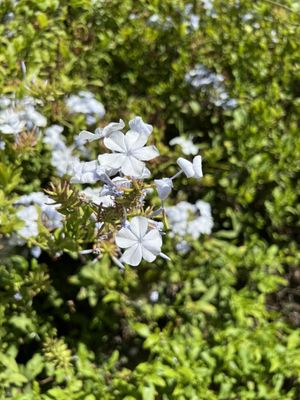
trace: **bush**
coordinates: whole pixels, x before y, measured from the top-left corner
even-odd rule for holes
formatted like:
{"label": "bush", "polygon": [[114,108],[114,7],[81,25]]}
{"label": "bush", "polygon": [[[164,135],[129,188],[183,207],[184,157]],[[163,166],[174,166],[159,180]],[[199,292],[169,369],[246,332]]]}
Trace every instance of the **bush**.
{"label": "bush", "polygon": [[[300,395],[300,371],[299,252],[296,235],[299,230],[299,179],[300,138],[298,131],[300,64],[300,10],[296,2],[286,0],[281,6],[271,1],[202,1],[60,0],[3,0],[0,6],[0,85],[3,99],[30,96],[41,101],[34,108],[39,111],[40,135],[13,136],[0,133],[0,300],[0,392],[3,399],[29,400],[34,399],[126,399],[190,399],[298,399]],[[161,177],[175,173],[173,161],[182,154],[181,145],[169,146],[170,139],[193,136],[194,143],[204,159],[204,176],[200,183],[182,177],[177,181],[168,207],[185,200],[193,204],[200,199],[211,203],[214,220],[213,233],[188,242],[191,249],[182,255],[171,236],[165,240],[164,251],[171,259],[170,263],[162,259],[121,271],[106,254],[100,259],[78,254],[79,247],[90,233],[84,214],[73,215],[67,230],[69,236],[51,237],[39,218],[39,236],[26,242],[16,242],[15,233],[25,228],[16,206],[21,196],[49,189],[51,182],[57,182],[59,161],[53,161],[51,148],[43,142],[45,127],[42,117],[47,117],[47,125],[60,124],[68,149],[80,130],[94,128],[122,118],[126,121],[138,114],[154,126],[154,141],[162,157],[151,164],[155,176]],[[106,115],[89,126],[85,114],[69,112],[65,100],[81,91],[90,91],[106,110]],[[91,145],[91,154],[97,154],[97,145]],[[36,245],[44,250],[39,256]]]}

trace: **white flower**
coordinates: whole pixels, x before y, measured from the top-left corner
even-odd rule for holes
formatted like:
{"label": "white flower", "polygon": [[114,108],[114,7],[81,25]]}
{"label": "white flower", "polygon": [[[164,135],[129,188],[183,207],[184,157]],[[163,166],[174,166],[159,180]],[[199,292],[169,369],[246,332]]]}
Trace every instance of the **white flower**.
{"label": "white flower", "polygon": [[196,206],[200,212],[200,213],[202,216],[211,217],[211,208],[210,204],[204,201],[200,200],[199,199],[196,203]]}
{"label": "white flower", "polygon": [[93,116],[95,115],[87,114],[86,117],[86,121],[87,125],[92,125],[96,123],[97,121],[97,119]]}
{"label": "white flower", "polygon": [[60,206],[57,204],[55,204],[53,200],[42,192],[33,192],[28,195],[23,195],[17,200],[16,204],[21,204],[27,206],[31,204],[35,204],[39,206],[42,212],[41,217],[43,224],[50,230],[62,227],[63,215],[56,210]]}
{"label": "white flower", "polygon": [[117,176],[111,180],[107,180],[107,181],[104,185],[101,191],[101,195],[111,196],[118,197],[123,195],[125,191],[131,187],[131,181],[124,177],[119,177]]}
{"label": "white flower", "polygon": [[[198,200],[195,205],[184,201],[180,202],[175,206],[166,208],[168,219],[172,233],[171,236],[176,236],[182,239],[186,238],[186,236],[190,237],[195,240],[199,238],[203,234],[210,234],[212,230],[213,226],[213,219],[211,213],[211,208],[209,204],[201,200]],[[186,247],[187,242],[182,247],[180,251]]]}
{"label": "white flower", "polygon": [[173,183],[171,179],[169,178],[161,178],[163,179],[158,179],[154,180],[157,190],[159,196],[161,200],[165,200],[169,195],[172,190],[173,186]]}
{"label": "white flower", "polygon": [[1,111],[0,114],[0,132],[4,134],[13,134],[15,135],[19,133],[24,129],[25,125],[25,121],[20,119],[20,114],[12,109],[6,109],[8,110]]}
{"label": "white flower", "polygon": [[0,107],[6,107],[6,110],[0,112],[0,126],[3,124],[4,126],[0,127],[0,130],[2,133],[13,134],[18,134],[24,129],[30,130],[36,127],[45,127],[47,122],[46,118],[35,109],[35,105],[39,103],[39,102],[31,97],[26,96],[24,98],[17,100],[13,98],[4,98],[0,99]]}
{"label": "white flower", "polygon": [[82,131],[79,133],[79,137],[82,141],[83,143],[87,142],[91,142],[102,138],[110,136],[111,134],[115,132],[120,131],[125,127],[125,125],[122,119],[121,120],[120,118],[119,123],[113,122],[109,124],[105,127],[102,129],[103,128],[98,128],[96,129],[94,134],[88,131]]}
{"label": "white flower", "polygon": [[62,135],[63,127],[59,125],[52,125],[45,130],[45,135],[43,139],[43,142],[48,145],[52,148],[51,163],[56,170],[57,176],[62,176],[66,174],[74,174],[74,165],[80,164],[79,158],[73,155],[73,146],[66,146],[64,136]]}
{"label": "white flower", "polygon": [[95,161],[83,162],[78,162],[78,161],[73,164],[73,171],[70,183],[94,183],[100,180],[99,176],[97,173],[97,169],[99,165],[96,159]]}
{"label": "white flower", "polygon": [[109,176],[110,177],[114,175],[118,172],[118,169],[111,168],[107,166],[99,165],[99,163],[96,172],[98,175],[100,180],[106,183],[110,180]]}
{"label": "white flower", "polygon": [[31,206],[24,207],[17,211],[16,215],[24,222],[24,226],[20,229],[18,230],[18,234],[22,237],[26,239],[33,238],[31,237],[36,237],[38,234],[38,214],[37,210],[35,206],[31,205]]}
{"label": "white flower", "polygon": [[141,117],[138,116],[133,119],[129,121],[129,125],[131,130],[140,133],[145,134],[149,136],[152,133],[153,129],[152,125],[144,123]]}
{"label": "white flower", "polygon": [[116,244],[121,248],[125,248],[126,250],[122,256],[121,261],[133,266],[139,265],[142,259],[142,258],[149,262],[153,262],[161,252],[162,241],[160,233],[157,229],[152,229],[148,230],[148,219],[141,216],[137,216],[132,219],[128,226],[120,229],[116,236]]}
{"label": "white flower", "polygon": [[151,291],[149,296],[150,300],[150,301],[154,303],[158,301],[159,297],[159,292],[156,290],[152,290],[154,291]]}
{"label": "white flower", "polygon": [[202,158],[201,156],[198,156],[194,157],[193,162],[191,162],[181,157],[177,159],[177,163],[188,178],[194,177],[198,179],[202,177],[203,176],[202,169]]}
{"label": "white flower", "polygon": [[32,246],[30,251],[33,257],[38,258],[39,258],[39,255],[40,257],[42,251],[40,247],[36,246]]}
{"label": "white flower", "polygon": [[8,108],[11,104],[11,100],[10,98],[5,96],[1,96],[0,99],[0,108]]}
{"label": "white flower", "polygon": [[47,123],[46,119],[42,114],[35,110],[35,108],[31,105],[25,108],[23,113],[23,117],[26,122],[27,126],[27,129],[31,129],[36,126],[37,127],[45,127]]}
{"label": "white flower", "polygon": [[66,104],[69,109],[70,113],[81,113],[86,115],[97,114],[98,118],[102,118],[105,114],[105,109],[102,103],[101,103],[95,99],[93,93],[85,91],[81,91],[76,95],[72,95],[66,100]]}
{"label": "white flower", "polygon": [[63,176],[66,174],[72,174],[73,172],[73,165],[80,162],[78,157],[74,156],[73,155],[73,149],[72,147],[68,147],[62,142],[61,144],[62,148],[54,148],[52,152],[51,162],[52,166],[56,169],[56,172],[58,176]]}
{"label": "white flower", "polygon": [[114,206],[115,202],[113,196],[109,195],[104,195],[101,193],[101,189],[97,188],[86,187],[81,193],[84,194],[87,199],[91,201],[95,204],[99,206],[105,207],[109,207]]}
{"label": "white flower", "polygon": [[148,138],[148,134],[139,133],[136,131],[130,130],[125,135],[120,131],[115,132],[103,140],[106,147],[115,153],[99,155],[98,159],[101,165],[106,167],[119,169],[125,175],[135,177],[143,177],[145,174],[145,164],[143,161],[151,160],[159,155],[158,150],[153,146],[148,146],[144,147]]}
{"label": "white flower", "polygon": [[182,137],[179,136],[172,139],[169,143],[171,145],[178,145],[181,147],[182,151],[185,155],[195,155],[198,153],[198,149],[196,145],[194,145],[194,144],[191,137],[188,138]]}
{"label": "white flower", "polygon": [[125,190],[123,189],[129,189],[131,186],[131,181],[128,179],[124,177],[116,177],[112,179],[112,181],[114,185],[118,190],[123,191]]}
{"label": "white flower", "polygon": [[44,138],[43,139],[43,143],[47,144],[53,148],[59,149],[63,149],[64,151],[65,146],[64,137],[60,134],[62,133],[64,128],[62,126],[58,125],[52,125],[45,130]]}
{"label": "white flower", "polygon": [[201,200],[200,200],[196,202],[196,206],[200,212],[200,216],[197,219],[198,227],[198,231],[202,234],[211,234],[212,229],[214,224],[213,219],[211,213],[211,207],[208,203]]}
{"label": "white flower", "polygon": [[177,242],[175,247],[177,252],[178,251],[180,254],[184,254],[183,255],[188,253],[191,247],[190,246],[185,240],[180,240],[178,243]]}
{"label": "white flower", "polygon": [[20,292],[18,292],[13,295],[15,296],[13,296],[16,301],[20,301],[24,298],[23,297]]}

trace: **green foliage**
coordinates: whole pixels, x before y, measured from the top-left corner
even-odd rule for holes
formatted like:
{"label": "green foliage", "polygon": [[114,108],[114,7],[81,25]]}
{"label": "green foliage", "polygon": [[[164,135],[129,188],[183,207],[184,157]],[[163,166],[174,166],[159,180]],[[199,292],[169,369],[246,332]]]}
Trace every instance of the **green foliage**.
{"label": "green foliage", "polygon": [[[283,8],[268,0],[213,0],[214,11],[206,10],[203,1],[192,1],[192,12],[200,16],[199,29],[192,29],[185,14],[186,0],[112,0],[108,1],[74,0],[20,0],[12,7],[12,1],[5,0],[0,3],[0,89],[3,94],[31,95],[44,101],[41,109],[49,122],[64,125],[67,142],[85,126],[83,115],[68,115],[64,103],[65,95],[82,90],[92,90],[108,111],[101,124],[135,115],[154,125],[154,137],[163,157],[151,167],[159,175],[175,172],[169,162],[180,155],[180,149],[167,146],[174,136],[193,134],[204,160],[204,177],[200,184],[189,185],[184,177],[175,187],[176,198],[171,201],[205,199],[211,203],[215,222],[213,234],[192,243],[192,250],[184,256],[174,250],[174,241],[167,239],[164,251],[172,259],[121,271],[105,256],[100,260],[90,260],[78,254],[78,250],[91,242],[92,230],[87,224],[91,211],[66,184],[49,187],[55,173],[50,165],[50,150],[26,137],[17,146],[10,135],[1,135],[7,146],[0,153],[0,398],[20,400],[99,400],[121,399],[230,400],[297,400],[300,396],[300,372],[299,253],[296,236],[299,231],[299,203],[300,137],[299,133],[300,33],[300,12],[295,1],[282,0]],[[62,213],[73,213],[72,222],[57,231],[54,242],[44,231],[34,243],[48,249],[36,262],[26,246],[11,247],[8,237],[23,225],[16,216],[14,204],[19,195],[49,188],[58,203],[64,198]],[[186,81],[185,75],[198,64],[204,64],[208,69],[225,77],[224,88],[237,103],[236,107],[222,108],[213,101],[212,88],[195,89]],[[274,295],[280,288],[288,298],[282,313]],[[158,291],[158,300],[151,300],[152,291]],[[22,74],[21,61],[25,62],[27,75]],[[94,143],[92,151],[97,154],[99,150]]]}

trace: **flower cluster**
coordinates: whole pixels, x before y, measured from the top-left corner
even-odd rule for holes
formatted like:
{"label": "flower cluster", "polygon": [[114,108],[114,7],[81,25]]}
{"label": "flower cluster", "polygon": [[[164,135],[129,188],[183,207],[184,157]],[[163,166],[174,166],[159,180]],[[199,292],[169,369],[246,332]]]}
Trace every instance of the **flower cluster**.
{"label": "flower cluster", "polygon": [[[10,239],[10,245],[23,245],[28,241],[37,237],[39,233],[39,224],[42,224],[48,231],[52,231],[58,228],[61,228],[63,223],[63,215],[56,210],[60,205],[54,204],[53,200],[42,192],[33,192],[30,194],[19,197],[15,204],[17,208],[16,214],[18,218],[23,224]],[[39,256],[41,249],[37,246],[32,246],[32,253],[35,257]]]}
{"label": "flower cluster", "polygon": [[218,107],[229,108],[235,107],[237,103],[235,99],[230,98],[224,87],[224,77],[209,70],[208,68],[201,64],[197,64],[194,69],[188,72],[185,77],[186,81],[192,85],[195,89],[199,89],[203,91],[207,92],[213,104]]}
{"label": "flower cluster", "polygon": [[63,215],[57,211],[58,205],[54,204],[53,200],[48,196],[42,192],[33,192],[30,194],[21,196],[18,200],[16,204],[26,206],[22,207],[22,211],[30,207],[34,206],[38,206],[41,212],[41,219],[43,224],[51,231],[62,226]]}
{"label": "flower cluster", "polygon": [[[167,215],[170,219],[171,235],[175,232],[177,239],[181,235],[183,243],[189,235],[194,238],[197,232],[205,233],[204,225],[209,226],[203,208],[193,223],[189,219],[189,225],[200,222],[201,228],[194,228],[191,236],[188,227],[179,229],[178,220],[174,225],[172,207],[165,208],[165,203],[173,188],[173,181],[182,174],[189,178],[200,179],[202,175],[202,159],[191,139],[175,138],[171,143],[181,145],[184,155],[193,155],[192,161],[179,156],[177,160],[178,170],[176,174],[170,177],[165,177],[151,181],[151,172],[147,163],[152,162],[160,155],[158,149],[150,143],[153,127],[143,121],[141,117],[136,117],[129,121],[129,128],[125,131],[125,124],[122,120],[110,123],[105,127],[96,129],[94,133],[84,130],[75,137],[73,144],[68,145],[63,134],[64,128],[59,125],[50,125],[41,135],[39,129],[46,125],[46,119],[33,107],[36,103],[31,97],[16,101],[3,97],[0,103],[0,132],[17,136],[24,131],[32,129],[51,152],[51,163],[59,177],[69,179],[70,183],[63,184],[47,192],[49,196],[41,192],[35,192],[20,197],[15,204],[17,209],[16,214],[23,224],[11,239],[15,244],[34,243],[42,226],[50,232],[60,230],[56,237],[64,237],[64,227],[73,217],[71,210],[85,210],[93,235],[81,243],[79,250],[82,254],[94,253],[100,258],[105,252],[109,254],[116,264],[123,268],[123,262],[133,266],[139,265],[142,260],[153,262],[158,256],[169,259],[162,251],[162,237],[168,232]],[[85,92],[80,92],[80,96],[71,96],[68,100],[68,105],[72,112],[82,112],[88,115],[97,114],[102,116],[99,104]],[[91,155],[96,153],[88,149],[88,143],[98,142],[97,149],[105,149],[93,159]],[[162,205],[155,210],[150,201],[155,191]],[[39,254],[40,248],[34,247],[35,254]],[[85,161],[80,160],[79,155],[83,156]],[[207,233],[212,228],[206,228]],[[194,205],[191,211],[195,212]]]}
{"label": "flower cluster", "polygon": [[73,154],[74,146],[66,146],[65,138],[62,134],[64,128],[59,125],[52,125],[46,129],[44,134],[43,141],[51,150],[51,164],[55,169],[57,175],[61,177],[70,174],[73,170],[73,165],[79,161],[78,157]]}
{"label": "flower cluster", "polygon": [[195,205],[185,201],[180,201],[177,205],[166,208],[166,211],[171,231],[170,235],[177,239],[176,249],[182,253],[186,253],[189,249],[188,239],[196,240],[203,234],[210,234],[213,227],[213,219],[211,213],[211,208],[209,204],[201,200],[198,200]]}
{"label": "flower cluster", "polygon": [[35,109],[39,102],[31,97],[27,96],[22,99],[14,99],[3,95],[0,99],[0,133],[7,135],[17,135],[26,130],[27,131],[33,130],[37,131],[38,128],[46,127],[47,122],[46,118],[40,113]]}
{"label": "flower cluster", "polygon": [[93,93],[86,91],[81,91],[77,94],[70,95],[70,97],[66,99],[66,105],[70,113],[71,114],[75,114],[80,113],[86,115],[86,122],[88,125],[92,125],[96,123],[98,119],[104,118],[105,113],[105,109],[102,103],[96,100]]}
{"label": "flower cluster", "polygon": [[[125,125],[123,121],[114,122],[101,129],[97,128],[95,133],[83,131],[78,135],[82,146],[98,140],[107,149],[106,153],[99,154],[95,160],[87,161],[74,160],[71,175],[71,183],[89,185],[79,192],[80,199],[91,206],[93,210],[92,219],[95,225],[96,235],[95,242],[91,250],[86,249],[81,252],[85,254],[92,252],[99,254],[103,251],[103,242],[110,242],[111,255],[114,261],[121,267],[125,263],[134,266],[139,265],[142,259],[152,263],[158,256],[169,258],[161,251],[164,224],[160,221],[165,219],[166,213],[164,202],[172,191],[174,179],[183,173],[187,178],[201,179],[202,175],[202,159],[199,155],[194,157],[192,161],[179,157],[177,163],[180,169],[174,176],[167,178],[155,179],[153,183],[150,181],[151,173],[145,163],[153,160],[159,156],[159,151],[155,146],[147,143],[151,138],[153,127],[143,121],[141,117],[136,117],[129,121],[129,129],[124,132]],[[162,204],[158,210],[154,210],[149,203],[147,197],[155,188]],[[121,249],[125,250],[121,254]]]}
{"label": "flower cluster", "polygon": [[187,137],[179,136],[170,140],[169,144],[172,146],[176,145],[180,146],[180,147],[182,151],[185,155],[195,155],[198,153],[198,149],[196,145],[193,143],[193,139],[192,136]]}

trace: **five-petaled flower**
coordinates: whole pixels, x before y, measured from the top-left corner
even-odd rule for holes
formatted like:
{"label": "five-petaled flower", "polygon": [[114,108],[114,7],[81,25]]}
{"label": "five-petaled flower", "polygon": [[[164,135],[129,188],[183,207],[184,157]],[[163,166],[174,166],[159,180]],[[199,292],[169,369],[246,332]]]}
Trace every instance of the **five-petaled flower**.
{"label": "five-petaled flower", "polygon": [[145,133],[140,133],[130,129],[125,135],[119,131],[113,133],[104,139],[104,145],[114,153],[109,154],[102,154],[98,156],[99,163],[104,167],[118,169],[125,175],[137,178],[141,178],[147,170],[144,161],[148,161],[158,156],[159,153],[155,146],[148,146],[144,147],[147,141],[149,134]]}
{"label": "five-petaled flower", "polygon": [[162,239],[158,229],[148,229],[149,227],[148,219],[146,217],[136,216],[130,222],[127,226],[122,228],[116,235],[116,243],[120,248],[124,248],[126,249],[121,258],[122,261],[132,266],[136,266],[140,264],[142,258],[149,262],[153,262],[157,256],[161,254]]}

